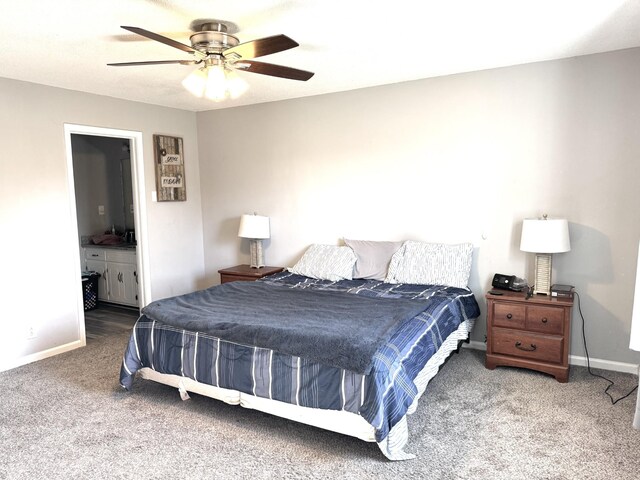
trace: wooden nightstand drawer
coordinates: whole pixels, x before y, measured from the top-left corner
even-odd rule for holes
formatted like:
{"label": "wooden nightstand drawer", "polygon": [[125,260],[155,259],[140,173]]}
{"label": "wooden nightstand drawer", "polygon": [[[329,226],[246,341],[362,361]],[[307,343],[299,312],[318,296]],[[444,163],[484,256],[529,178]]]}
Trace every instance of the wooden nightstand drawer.
{"label": "wooden nightstand drawer", "polygon": [[493,320],[493,326],[512,328],[524,328],[525,324],[525,306],[507,303],[494,303]]}
{"label": "wooden nightstand drawer", "polygon": [[563,343],[563,337],[542,335],[506,329],[497,328],[493,330],[492,343],[492,349],[494,353],[548,362],[561,363],[562,359]]}
{"label": "wooden nightstand drawer", "polygon": [[563,331],[564,315],[564,310],[561,308],[537,306],[527,306],[525,326],[526,330],[551,334],[562,335]]}

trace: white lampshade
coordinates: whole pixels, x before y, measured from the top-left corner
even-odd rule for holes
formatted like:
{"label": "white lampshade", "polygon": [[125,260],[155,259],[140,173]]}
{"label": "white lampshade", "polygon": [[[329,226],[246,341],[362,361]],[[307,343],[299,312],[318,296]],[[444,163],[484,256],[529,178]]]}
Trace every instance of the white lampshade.
{"label": "white lampshade", "polygon": [[225,71],[224,67],[221,65],[215,65],[208,68],[205,92],[204,94],[206,98],[216,101],[221,101],[225,99],[227,94]]}
{"label": "white lampshade", "polygon": [[244,214],[241,218],[238,236],[243,238],[258,239],[265,239],[270,238],[270,232],[269,217],[256,215]]}
{"label": "white lampshade", "polygon": [[233,71],[229,69],[226,73],[226,86],[229,96],[233,99],[237,98],[247,91],[249,85]]}
{"label": "white lampshade", "polygon": [[568,226],[568,221],[565,219],[553,219],[544,217],[543,219],[524,219],[523,222],[520,250],[527,252],[542,253],[557,253],[570,251],[570,242]]}
{"label": "white lampshade", "polygon": [[203,67],[195,70],[182,81],[182,85],[192,94],[200,98],[204,95],[207,82],[207,69]]}

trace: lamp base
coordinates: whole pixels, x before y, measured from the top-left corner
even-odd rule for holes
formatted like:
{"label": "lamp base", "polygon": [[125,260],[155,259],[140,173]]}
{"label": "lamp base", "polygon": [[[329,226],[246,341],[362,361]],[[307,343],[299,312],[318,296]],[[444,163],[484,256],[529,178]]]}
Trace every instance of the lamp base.
{"label": "lamp base", "polygon": [[263,252],[262,243],[262,239],[250,239],[250,268],[260,268],[265,266]]}
{"label": "lamp base", "polygon": [[550,295],[551,285],[552,259],[552,254],[548,253],[536,253],[535,268],[535,275],[534,294],[539,294]]}

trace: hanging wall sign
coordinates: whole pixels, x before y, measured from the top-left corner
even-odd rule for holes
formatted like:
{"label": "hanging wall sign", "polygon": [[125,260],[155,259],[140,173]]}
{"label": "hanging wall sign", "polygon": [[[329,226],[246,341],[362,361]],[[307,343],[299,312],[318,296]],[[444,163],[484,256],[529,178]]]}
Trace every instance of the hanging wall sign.
{"label": "hanging wall sign", "polygon": [[184,167],[183,144],[182,138],[159,135],[153,135],[156,178],[157,197],[158,201],[186,201],[186,189],[184,177]]}

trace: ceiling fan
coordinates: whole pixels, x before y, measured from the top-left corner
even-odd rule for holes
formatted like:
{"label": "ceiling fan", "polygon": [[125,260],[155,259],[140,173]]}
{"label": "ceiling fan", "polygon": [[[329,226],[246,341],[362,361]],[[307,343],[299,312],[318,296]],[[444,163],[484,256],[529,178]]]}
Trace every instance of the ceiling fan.
{"label": "ceiling fan", "polygon": [[221,100],[229,96],[234,98],[246,90],[246,84],[235,74],[236,70],[301,81],[309,80],[315,73],[289,67],[253,60],[256,58],[297,47],[299,44],[285,35],[276,35],[242,43],[233,35],[227,33],[228,28],[226,24],[216,21],[202,23],[190,37],[191,46],[141,28],[123,25],[121,28],[186,52],[195,58],[186,60],[173,60],[109,63],[108,66],[135,66],[168,64],[203,65],[183,81],[183,86],[200,98],[204,95],[213,100]]}

